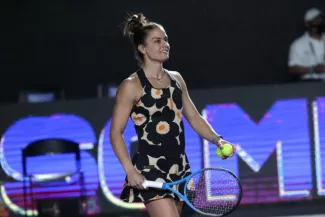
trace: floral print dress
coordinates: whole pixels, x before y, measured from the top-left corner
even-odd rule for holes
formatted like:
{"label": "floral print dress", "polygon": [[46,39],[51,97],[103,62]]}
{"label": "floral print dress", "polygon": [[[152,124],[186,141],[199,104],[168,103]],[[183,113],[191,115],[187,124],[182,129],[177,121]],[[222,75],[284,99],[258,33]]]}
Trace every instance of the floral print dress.
{"label": "floral print dress", "polygon": [[[172,182],[183,178],[191,174],[191,170],[189,164],[185,151],[184,127],[182,119],[182,90],[180,85],[174,77],[166,69],[165,72],[169,77],[171,82],[167,88],[154,88],[146,77],[144,71],[140,69],[137,73],[143,88],[143,92],[142,96],[139,100],[133,107],[130,116],[134,123],[139,143],[139,150],[132,159],[132,162],[137,171],[141,173],[147,180],[163,182]],[[139,190],[128,186],[127,177],[120,197],[124,202],[145,202],[157,199],[166,198],[172,198],[176,200],[182,200],[178,196],[171,192],[164,190],[150,188],[147,190]],[[184,184],[181,184],[174,187],[178,191],[183,192]]]}

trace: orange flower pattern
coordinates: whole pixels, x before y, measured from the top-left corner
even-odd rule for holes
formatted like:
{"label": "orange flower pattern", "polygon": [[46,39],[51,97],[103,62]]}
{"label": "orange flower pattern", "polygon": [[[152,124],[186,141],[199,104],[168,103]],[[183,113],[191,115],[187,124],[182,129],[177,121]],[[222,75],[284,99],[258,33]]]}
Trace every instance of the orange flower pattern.
{"label": "orange flower pattern", "polygon": [[[185,151],[184,127],[182,119],[182,92],[181,87],[175,78],[170,73],[166,72],[171,81],[171,85],[166,88],[157,89],[152,86],[141,69],[137,73],[143,87],[143,94],[139,101],[133,107],[130,116],[134,123],[138,138],[139,144],[139,152],[132,158],[132,162],[136,170],[142,174],[147,180],[165,182],[172,182],[183,178],[191,174],[191,170],[189,164]],[[176,195],[168,191],[156,189],[140,190],[128,186],[126,177],[121,195],[121,199],[126,202],[142,202],[165,198],[172,198],[176,200],[182,200]],[[184,190],[184,183],[174,187],[181,192]]]}

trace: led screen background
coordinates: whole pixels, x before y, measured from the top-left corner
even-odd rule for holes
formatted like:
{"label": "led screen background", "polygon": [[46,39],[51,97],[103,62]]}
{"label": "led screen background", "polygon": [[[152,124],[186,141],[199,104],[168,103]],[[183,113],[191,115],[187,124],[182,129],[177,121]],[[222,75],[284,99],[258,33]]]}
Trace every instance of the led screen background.
{"label": "led screen background", "polygon": [[[245,111],[241,109],[238,104],[224,104],[208,105],[205,111],[208,120],[215,129],[236,144],[238,148],[237,159],[229,161],[224,161],[215,157],[215,149],[212,145],[208,144],[207,151],[205,155],[205,167],[216,167],[220,166],[232,170],[241,180],[243,186],[244,194],[242,203],[258,203],[273,202],[283,200],[298,200],[302,198],[309,198],[312,187],[312,172],[310,150],[311,152],[309,130],[308,123],[307,100],[303,99],[291,99],[287,100],[279,100],[272,105],[259,122],[255,123]],[[240,168],[246,166],[240,164],[245,164],[249,167],[245,170]],[[263,170],[268,170],[267,174],[263,174]]]}
{"label": "led screen background", "polygon": [[316,172],[317,194],[323,196],[325,196],[325,146],[325,97],[318,97],[313,104],[314,125],[314,131],[316,132],[315,147],[315,158]]}
{"label": "led screen background", "polygon": [[[324,87],[320,85],[306,85],[291,85],[225,89],[221,89],[191,92],[192,99],[201,113],[217,131],[237,145],[238,152],[235,157],[226,161],[219,160],[215,155],[215,147],[200,138],[185,120],[185,133],[187,145],[186,150],[193,170],[197,170],[203,166],[217,166],[229,169],[239,176],[242,181],[244,190],[242,205],[246,205],[310,200],[324,197],[324,156],[325,108]],[[70,139],[79,143],[82,149],[82,165],[85,172],[87,192],[90,198],[89,203],[93,205],[90,214],[102,213],[126,210],[135,210],[143,208],[143,204],[130,204],[121,202],[118,198],[124,181],[125,175],[111,148],[108,134],[113,103],[112,99],[97,100],[89,100],[40,104],[27,104],[4,106],[0,107],[1,122],[0,127],[2,137],[0,149],[1,167],[1,179],[4,184],[1,187],[1,196],[9,208],[19,214],[25,213],[22,205],[21,148],[36,139],[51,137]],[[57,156],[28,160],[28,171],[32,173],[41,173],[64,172],[72,170],[74,166],[71,156]],[[79,193],[76,186],[51,189],[43,187],[35,188],[37,198],[60,197],[73,197]],[[131,121],[129,121],[124,134],[130,153],[136,146],[136,135]],[[306,88],[311,91],[305,93]]]}

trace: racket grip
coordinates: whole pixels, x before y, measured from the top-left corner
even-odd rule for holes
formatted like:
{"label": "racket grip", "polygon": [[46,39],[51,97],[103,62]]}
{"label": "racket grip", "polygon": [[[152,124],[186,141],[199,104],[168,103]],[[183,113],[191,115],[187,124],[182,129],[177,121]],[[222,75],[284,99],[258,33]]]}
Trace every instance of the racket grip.
{"label": "racket grip", "polygon": [[145,180],[143,184],[143,187],[146,188],[150,187],[151,188],[156,188],[161,189],[163,188],[163,184],[165,183],[161,182],[149,181]]}

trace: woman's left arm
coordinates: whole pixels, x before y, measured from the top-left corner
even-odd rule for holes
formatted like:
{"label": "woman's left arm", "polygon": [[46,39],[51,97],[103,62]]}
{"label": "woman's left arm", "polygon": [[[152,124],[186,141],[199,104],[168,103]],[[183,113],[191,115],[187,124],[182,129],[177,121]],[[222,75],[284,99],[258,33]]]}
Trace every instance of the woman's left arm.
{"label": "woman's left arm", "polygon": [[183,113],[185,117],[194,130],[203,138],[215,144],[219,147],[228,142],[222,139],[221,135],[219,135],[203,117],[202,117],[193,103],[189,95],[186,83],[180,74],[176,72],[175,75],[177,79],[181,85],[182,89]]}

